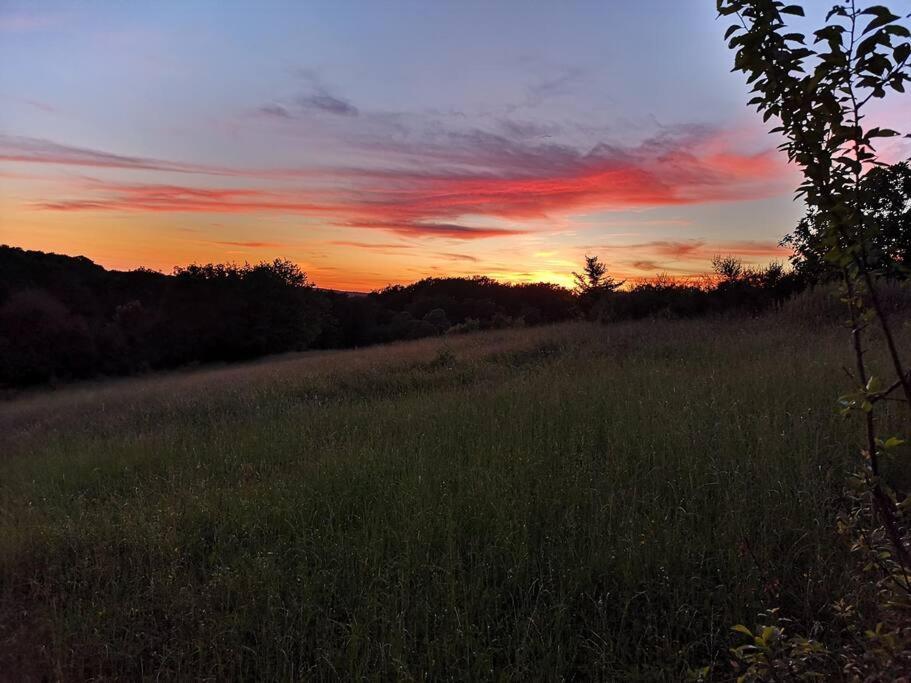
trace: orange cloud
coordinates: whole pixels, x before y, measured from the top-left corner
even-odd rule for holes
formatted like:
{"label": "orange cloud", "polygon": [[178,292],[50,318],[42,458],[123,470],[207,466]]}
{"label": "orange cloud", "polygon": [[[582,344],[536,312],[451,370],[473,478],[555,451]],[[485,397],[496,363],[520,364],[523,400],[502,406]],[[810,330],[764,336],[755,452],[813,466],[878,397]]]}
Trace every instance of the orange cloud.
{"label": "orange cloud", "polygon": [[223,246],[228,246],[250,248],[262,248],[266,249],[283,248],[289,245],[286,244],[269,242],[263,242],[251,241],[247,242],[241,241],[214,241],[211,243]]}
{"label": "orange cloud", "polygon": [[395,250],[411,248],[411,245],[398,243],[373,243],[345,240],[333,240],[328,243],[334,246],[339,246],[357,248],[371,250]]}
{"label": "orange cloud", "polygon": [[713,243],[692,239],[694,240],[657,240],[649,242],[616,246],[604,246],[608,250],[617,250],[642,251],[659,256],[676,260],[704,260],[709,259],[718,254],[730,254],[740,256],[767,258],[786,256],[792,251],[773,242],[745,241],[725,241]]}
{"label": "orange cloud", "polygon": [[[749,264],[757,264],[775,260],[785,260],[793,251],[774,242],[746,241],[731,241],[709,242],[701,240],[656,240],[634,244],[602,246],[594,251],[605,254],[605,260],[612,265],[618,276],[637,282],[643,280],[640,272],[666,273],[675,278],[697,277],[706,273],[713,257],[717,255],[738,257]],[[623,272],[625,268],[632,269],[632,272]]]}
{"label": "orange cloud", "polygon": [[453,261],[460,261],[477,262],[480,260],[478,258],[470,255],[457,253],[447,252],[440,252],[435,255],[442,258]]}

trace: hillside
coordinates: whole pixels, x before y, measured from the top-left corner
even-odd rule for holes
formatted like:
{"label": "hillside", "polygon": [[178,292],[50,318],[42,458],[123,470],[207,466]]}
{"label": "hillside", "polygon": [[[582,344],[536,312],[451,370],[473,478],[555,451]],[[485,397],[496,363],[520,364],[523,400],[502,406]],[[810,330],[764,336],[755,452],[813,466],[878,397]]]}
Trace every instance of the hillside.
{"label": "hillside", "polygon": [[824,607],[844,579],[844,549],[835,541],[832,522],[846,466],[854,455],[854,424],[839,418],[833,404],[844,384],[838,370],[848,357],[845,334],[817,291],[764,318],[592,325],[584,323],[436,338],[359,350],[317,352],[222,368],[166,374],[32,393],[0,408],[0,671],[70,677],[330,678],[657,677],[680,679],[689,668],[721,661],[731,640],[730,627],[771,604],[783,605],[807,622],[832,620]]}

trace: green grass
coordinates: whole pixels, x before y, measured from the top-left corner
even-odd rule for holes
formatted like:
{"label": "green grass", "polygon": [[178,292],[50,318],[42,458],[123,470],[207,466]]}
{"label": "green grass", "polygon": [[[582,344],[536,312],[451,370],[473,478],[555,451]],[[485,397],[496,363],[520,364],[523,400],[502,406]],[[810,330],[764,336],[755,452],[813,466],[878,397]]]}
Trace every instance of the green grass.
{"label": "green grass", "polygon": [[835,399],[849,384],[840,367],[849,363],[846,331],[829,321],[808,322],[796,303],[789,311],[754,320],[711,320],[594,326],[583,324],[475,334],[360,350],[291,356],[245,365],[94,384],[23,396],[0,406],[0,670],[15,678],[380,678],[514,679],[576,677],[680,680],[689,668],[725,658],[732,623],[749,622],[762,606],[779,605],[804,622],[827,621],[826,603],[844,581],[844,553],[834,540],[833,519],[844,474],[855,457],[856,425],[836,416]]}

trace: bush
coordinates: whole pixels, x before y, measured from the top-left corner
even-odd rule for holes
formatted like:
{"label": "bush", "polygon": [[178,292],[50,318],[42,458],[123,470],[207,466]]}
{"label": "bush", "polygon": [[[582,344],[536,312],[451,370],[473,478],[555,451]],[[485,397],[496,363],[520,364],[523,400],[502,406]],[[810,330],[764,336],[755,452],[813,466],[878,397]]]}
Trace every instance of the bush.
{"label": "bush", "polygon": [[70,313],[62,303],[46,292],[39,290],[26,290],[12,295],[0,308],[0,382],[11,384],[23,384],[47,381],[58,378],[83,377],[91,373],[97,362],[94,343],[84,319]]}

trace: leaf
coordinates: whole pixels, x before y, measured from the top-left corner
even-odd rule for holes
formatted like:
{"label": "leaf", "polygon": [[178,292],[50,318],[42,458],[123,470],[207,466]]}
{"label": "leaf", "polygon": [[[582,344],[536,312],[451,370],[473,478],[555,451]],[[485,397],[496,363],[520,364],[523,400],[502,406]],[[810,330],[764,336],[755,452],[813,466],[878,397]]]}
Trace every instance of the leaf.
{"label": "leaf", "polygon": [[867,134],[867,138],[886,137],[893,137],[899,135],[897,131],[889,129],[884,129],[877,127],[871,129]]}
{"label": "leaf", "polygon": [[738,624],[734,626],[733,625],[732,630],[743,634],[748,636],[752,638],[753,634],[751,630],[742,624]]}
{"label": "leaf", "polygon": [[782,14],[786,14],[800,16],[805,16],[804,9],[797,5],[790,5],[781,9],[780,11]]}
{"label": "leaf", "polygon": [[890,10],[886,7],[881,5],[876,5],[865,9],[860,12],[861,15],[871,15],[882,16],[886,15],[891,14]]}
{"label": "leaf", "polygon": [[867,54],[875,50],[877,46],[883,42],[883,34],[877,33],[862,40],[857,46],[856,51],[858,58],[865,59]]}
{"label": "leaf", "polygon": [[864,34],[897,20],[900,18],[884,8],[885,12],[883,13],[879,13],[870,23],[863,32]]}
{"label": "leaf", "polygon": [[895,60],[899,65],[903,62],[908,59],[909,55],[911,55],[911,43],[904,43],[897,46],[894,51],[894,56]]}
{"label": "leaf", "polygon": [[883,443],[883,448],[887,450],[895,448],[904,444],[906,441],[897,437],[890,437]]}

